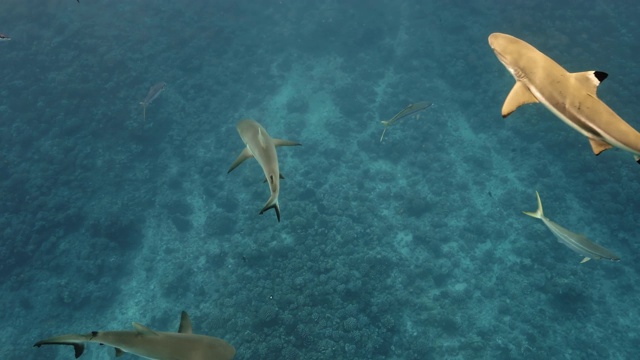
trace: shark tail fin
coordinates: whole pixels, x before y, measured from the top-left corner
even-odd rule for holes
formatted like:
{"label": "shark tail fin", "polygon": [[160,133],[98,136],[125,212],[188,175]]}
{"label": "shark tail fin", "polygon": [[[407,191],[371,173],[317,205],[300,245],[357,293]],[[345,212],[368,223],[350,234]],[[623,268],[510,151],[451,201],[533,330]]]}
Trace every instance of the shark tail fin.
{"label": "shark tail fin", "polygon": [[34,344],[34,347],[40,347],[43,345],[70,345],[74,347],[75,357],[76,359],[80,357],[83,353],[85,348],[84,342],[89,340],[89,337],[82,335],[62,335],[64,336],[59,336],[42,340]]}
{"label": "shark tail fin", "polygon": [[542,205],[540,197],[537,191],[536,192],[538,204],[538,208],[536,212],[523,212],[524,214],[537,218],[541,219],[544,217]]}
{"label": "shark tail fin", "polygon": [[260,212],[259,214],[261,215],[268,210],[272,209],[273,208],[275,210],[278,222],[280,222],[280,212],[279,205],[277,197],[272,196],[267,202]]}

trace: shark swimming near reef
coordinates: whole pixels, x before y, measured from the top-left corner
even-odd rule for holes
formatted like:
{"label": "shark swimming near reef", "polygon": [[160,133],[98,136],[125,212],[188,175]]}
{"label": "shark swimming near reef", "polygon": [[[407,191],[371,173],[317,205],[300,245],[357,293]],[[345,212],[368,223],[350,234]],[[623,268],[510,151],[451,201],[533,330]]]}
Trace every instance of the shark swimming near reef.
{"label": "shark swimming near reef", "polygon": [[83,354],[85,347],[85,343],[91,342],[114,347],[116,358],[128,353],[154,360],[232,360],[235,355],[235,348],[223,340],[215,337],[193,334],[190,318],[187,313],[183,311],[178,332],[161,332],[150,329],[138,323],[133,323],[134,330],[128,331],[93,331],[87,334],[73,334],[57,336],[38,341],[33,347],[39,347],[43,345],[72,345],[75,351],[75,358],[79,358]]}
{"label": "shark swimming near reef", "polygon": [[502,116],[506,118],[521,105],[540,102],[561,120],[589,139],[592,150],[596,156],[609,148],[616,147],[633,154],[636,161],[640,163],[640,133],[628,124],[602,101],[596,95],[597,87],[609,75],[600,71],[590,71],[570,73],[553,60],[526,42],[510,35],[499,33],[494,33],[489,36],[488,41],[496,56],[515,78],[516,82],[506,99],[502,109]]}
{"label": "shark swimming near reef", "polygon": [[280,173],[278,160],[276,152],[276,147],[281,146],[300,146],[300,143],[286,140],[272,138],[262,126],[257,122],[251,119],[246,119],[239,122],[237,126],[237,130],[242,140],[246,146],[241,153],[232,164],[228,172],[229,173],[246,160],[250,158],[255,158],[263,170],[266,180],[269,184],[271,195],[267,202],[259,214],[263,214],[266,211],[272,208],[275,210],[278,221],[280,223],[280,210],[278,200],[280,187],[279,186],[279,180],[284,178]]}

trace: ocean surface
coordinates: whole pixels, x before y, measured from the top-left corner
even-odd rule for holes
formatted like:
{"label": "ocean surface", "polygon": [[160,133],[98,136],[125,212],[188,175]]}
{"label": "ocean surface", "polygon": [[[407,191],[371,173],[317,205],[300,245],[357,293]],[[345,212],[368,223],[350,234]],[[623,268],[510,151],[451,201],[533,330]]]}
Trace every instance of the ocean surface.
{"label": "ocean surface", "polygon": [[[12,38],[0,45],[0,360],[74,359],[72,346],[31,347],[36,341],[50,336],[99,330],[130,330],[133,320],[158,331],[176,331],[182,309],[190,313],[195,332],[222,338],[237,348],[236,359],[286,360],[299,359],[634,359],[640,343],[640,243],[639,239],[640,167],[629,153],[614,148],[595,157],[587,140],[539,104],[525,105],[503,120],[500,109],[515,80],[490,49],[487,39],[492,32],[504,32],[527,41],[572,72],[599,70],[610,74],[597,95],[631,125],[640,129],[640,6],[634,1],[320,0],[180,0],[1,0],[0,32]],[[301,142],[301,147],[279,147],[281,223],[272,210],[259,214],[270,194],[259,164],[251,158],[227,175],[228,168],[244,147],[235,125],[245,117],[259,121],[272,137]],[[541,221],[522,214],[537,208],[535,191],[539,191],[547,217],[619,254],[622,261],[594,260],[581,264],[582,257],[557,241]],[[399,121],[380,139],[382,124],[411,103],[430,101],[434,106]],[[114,359],[114,348],[88,343],[82,360]],[[167,87],[143,110],[141,103],[153,85],[164,81]]]}

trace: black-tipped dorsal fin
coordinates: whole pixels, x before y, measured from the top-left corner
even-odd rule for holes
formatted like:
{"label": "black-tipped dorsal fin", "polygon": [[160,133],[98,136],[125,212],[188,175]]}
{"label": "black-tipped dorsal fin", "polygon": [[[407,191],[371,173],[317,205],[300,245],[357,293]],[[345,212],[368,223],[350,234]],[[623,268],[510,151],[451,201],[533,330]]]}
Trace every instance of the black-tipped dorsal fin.
{"label": "black-tipped dorsal fin", "polygon": [[179,327],[178,332],[180,333],[191,334],[192,332],[192,325],[189,316],[186,311],[182,311],[181,314],[181,318]]}
{"label": "black-tipped dorsal fin", "polygon": [[521,81],[517,81],[507,97],[504,104],[502,108],[502,117],[505,118],[515,111],[519,107],[526,104],[533,103],[537,103],[538,101],[528,88]]}
{"label": "black-tipped dorsal fin", "polygon": [[597,92],[597,88],[603,80],[604,81],[608,76],[607,73],[599,71],[584,71],[586,72],[573,73],[571,74],[574,80],[574,81],[578,82],[584,86],[589,94],[591,94],[595,96]]}
{"label": "black-tipped dorsal fin", "polygon": [[141,334],[144,335],[149,335],[156,336],[160,335],[158,333],[143,325],[136,322],[133,322],[132,324],[136,331]]}
{"label": "black-tipped dorsal fin", "polygon": [[122,355],[126,354],[126,352],[119,348],[115,348],[115,356],[118,357],[122,356]]}

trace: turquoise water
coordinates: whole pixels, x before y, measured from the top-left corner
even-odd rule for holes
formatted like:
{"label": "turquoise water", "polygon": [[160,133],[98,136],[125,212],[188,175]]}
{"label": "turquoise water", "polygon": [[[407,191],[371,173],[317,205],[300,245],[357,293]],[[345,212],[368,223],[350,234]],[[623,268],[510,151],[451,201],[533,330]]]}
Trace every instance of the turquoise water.
{"label": "turquoise water", "polygon": [[[634,2],[558,1],[210,1],[5,0],[0,3],[0,32],[13,38],[0,43],[0,340],[0,359],[73,359],[71,346],[31,347],[37,340],[54,335],[130,328],[132,320],[162,331],[176,331],[181,310],[189,311],[196,332],[225,339],[237,349],[237,359],[632,359],[638,354],[640,311],[638,223],[640,168],[628,153],[613,148],[595,158],[587,140],[539,104],[522,107],[506,120],[499,113],[514,80],[487,45],[488,34],[501,31],[524,39],[571,71],[600,70],[610,73],[597,95],[622,117],[639,129],[640,8]],[[302,142],[303,146],[279,148],[282,222],[278,223],[273,210],[257,215],[270,194],[259,165],[251,159],[228,175],[228,168],[244,146],[234,127],[243,118],[257,119],[273,137]],[[580,265],[581,257],[556,241],[542,222],[521,213],[536,210],[535,190],[540,192],[546,215],[567,228],[585,235],[622,256],[621,262],[592,261]],[[390,127],[381,143],[381,119],[389,119],[408,104],[420,101],[434,102],[432,107]],[[81,359],[114,359],[113,349],[90,344]],[[146,121],[139,103],[157,82],[166,82],[166,89],[146,108]]]}

